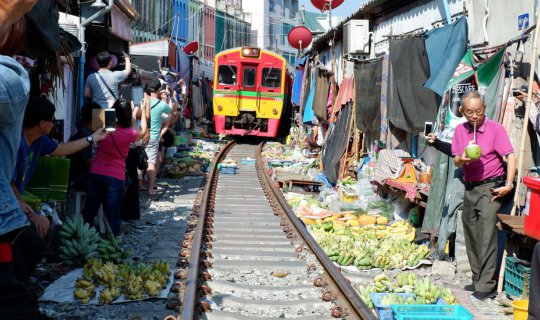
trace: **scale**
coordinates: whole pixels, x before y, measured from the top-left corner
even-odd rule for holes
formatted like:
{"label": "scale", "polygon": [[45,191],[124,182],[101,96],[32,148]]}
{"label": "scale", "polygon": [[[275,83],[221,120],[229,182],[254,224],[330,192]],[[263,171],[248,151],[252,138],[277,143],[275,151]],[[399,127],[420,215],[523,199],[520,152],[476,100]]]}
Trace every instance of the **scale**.
{"label": "scale", "polygon": [[417,183],[417,180],[416,171],[412,162],[416,159],[412,157],[400,157],[400,158],[403,162],[404,163],[402,167],[398,178],[394,180],[405,183]]}

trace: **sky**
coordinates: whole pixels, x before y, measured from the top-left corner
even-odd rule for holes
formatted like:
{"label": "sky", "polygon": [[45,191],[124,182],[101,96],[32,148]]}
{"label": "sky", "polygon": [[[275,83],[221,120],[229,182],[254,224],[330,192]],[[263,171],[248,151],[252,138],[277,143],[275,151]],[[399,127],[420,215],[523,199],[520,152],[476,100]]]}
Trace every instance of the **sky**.
{"label": "sky", "polygon": [[[332,15],[343,17],[347,17],[358,10],[362,3],[366,2],[366,0],[345,0],[340,6],[332,10]],[[317,12],[321,13],[318,9],[313,6],[310,0],[299,0],[299,10],[301,7],[301,5],[304,5],[306,11]],[[324,12],[327,13],[327,11]]]}

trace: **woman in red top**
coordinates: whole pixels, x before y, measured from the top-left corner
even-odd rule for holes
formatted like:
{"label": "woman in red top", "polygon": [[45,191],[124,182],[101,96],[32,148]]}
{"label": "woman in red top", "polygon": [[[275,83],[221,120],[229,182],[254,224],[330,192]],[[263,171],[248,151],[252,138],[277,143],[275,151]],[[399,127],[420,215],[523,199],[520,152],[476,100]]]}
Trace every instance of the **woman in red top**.
{"label": "woman in red top", "polygon": [[[132,128],[132,103],[123,99],[118,99],[112,107],[116,112],[116,129],[103,140],[98,143],[96,154],[90,168],[90,173],[87,186],[87,191],[85,207],[83,211],[83,219],[91,225],[101,205],[103,205],[103,211],[114,234],[118,236],[120,229],[120,208],[125,185],[125,175],[126,163],[125,161],[129,151],[129,145],[137,140],[142,138],[147,130],[147,123],[146,112],[142,112],[141,121],[141,131],[139,132]],[[138,201],[138,199],[133,199],[133,201]]]}

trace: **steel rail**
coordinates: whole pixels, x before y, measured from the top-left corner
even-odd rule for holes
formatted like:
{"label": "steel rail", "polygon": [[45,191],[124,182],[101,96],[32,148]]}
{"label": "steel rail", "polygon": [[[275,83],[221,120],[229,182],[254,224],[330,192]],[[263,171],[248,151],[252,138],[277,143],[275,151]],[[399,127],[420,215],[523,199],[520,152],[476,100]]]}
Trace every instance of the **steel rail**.
{"label": "steel rail", "polygon": [[365,320],[378,319],[363,302],[348,281],[323,251],[315,240],[308,232],[304,225],[291,209],[280,190],[276,187],[272,179],[269,175],[261,156],[262,150],[264,143],[260,143],[257,150],[256,157],[256,163],[266,183],[293,225],[297,232],[308,246],[311,251],[317,258],[322,265],[330,279],[334,283],[337,290],[339,290],[348,305],[348,311],[353,318]]}
{"label": "steel rail", "polygon": [[231,141],[220,150],[213,162],[212,166],[208,175],[208,179],[204,188],[199,209],[198,217],[192,242],[192,248],[189,260],[187,279],[185,285],[184,296],[181,307],[182,312],[177,319],[189,320],[193,320],[195,315],[196,298],[197,294],[200,256],[204,229],[212,187],[218,175],[218,164],[236,144],[236,141]]}

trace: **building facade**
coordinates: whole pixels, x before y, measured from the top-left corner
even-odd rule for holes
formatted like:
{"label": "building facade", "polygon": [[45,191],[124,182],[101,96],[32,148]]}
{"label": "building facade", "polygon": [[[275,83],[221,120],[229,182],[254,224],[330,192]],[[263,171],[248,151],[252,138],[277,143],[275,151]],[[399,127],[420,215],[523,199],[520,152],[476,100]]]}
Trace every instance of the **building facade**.
{"label": "building facade", "polygon": [[131,4],[139,14],[139,19],[132,23],[133,35],[133,43],[147,42],[164,38],[170,36],[172,29],[173,5],[183,0],[176,0],[172,1],[168,0],[131,0]]}
{"label": "building facade", "polygon": [[242,1],[241,5],[243,9],[252,14],[252,31],[254,40],[253,44],[261,48],[271,50],[280,54],[290,63],[294,63],[297,51],[288,44],[287,37],[288,33],[293,27],[301,24],[301,17],[299,13],[299,7],[298,0],[253,0],[251,1]]}

